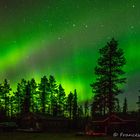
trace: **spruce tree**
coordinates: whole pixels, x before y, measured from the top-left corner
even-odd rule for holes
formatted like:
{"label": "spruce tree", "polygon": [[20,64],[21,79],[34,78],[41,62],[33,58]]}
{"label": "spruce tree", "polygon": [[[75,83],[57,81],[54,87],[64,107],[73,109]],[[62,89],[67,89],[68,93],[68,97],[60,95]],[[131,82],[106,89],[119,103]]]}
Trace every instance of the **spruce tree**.
{"label": "spruce tree", "polygon": [[[41,103],[41,111],[44,115],[46,112],[46,105],[48,104],[49,100],[49,82],[46,76],[43,76],[41,79],[41,83],[39,84],[39,88]],[[48,111],[48,107],[47,105],[47,109]]]}
{"label": "spruce tree", "polygon": [[66,97],[65,92],[61,84],[60,84],[58,88],[58,98],[57,96],[58,100],[58,110],[59,116],[64,116],[65,111],[64,113],[66,106]]}
{"label": "spruce tree", "polygon": [[83,106],[81,105],[79,106],[78,107],[78,118],[82,118],[84,114],[83,110]]}
{"label": "spruce tree", "polygon": [[78,111],[78,107],[77,96],[77,92],[75,88],[73,96],[73,119],[76,120],[77,119]]}
{"label": "spruce tree", "polygon": [[127,102],[127,98],[125,97],[123,105],[123,114],[126,115],[128,110]]}
{"label": "spruce tree", "polygon": [[23,105],[23,114],[29,113],[31,110],[31,85],[29,81],[28,82],[25,89],[25,95]]}
{"label": "spruce tree", "polygon": [[138,112],[140,116],[140,96],[138,96],[138,103],[137,101],[138,108]]}
{"label": "spruce tree", "polygon": [[25,109],[24,111],[24,103],[26,95],[27,81],[25,79],[21,79],[21,81],[22,82],[18,83],[17,87],[17,91],[16,94],[18,99],[19,107],[18,105],[18,109],[20,116],[23,112],[24,114]]}
{"label": "spruce tree", "polygon": [[88,117],[89,115],[89,102],[87,101],[85,101],[84,106],[84,113],[85,117]]}
{"label": "spruce tree", "polygon": [[2,93],[2,89],[3,87],[1,83],[0,84],[0,108],[2,105],[2,98],[3,94]]}
{"label": "spruce tree", "polygon": [[121,86],[124,82],[125,83],[126,78],[122,76],[126,73],[122,69],[126,62],[125,60],[124,53],[122,49],[118,47],[118,43],[116,40],[112,39],[111,41],[107,43],[107,45],[99,50],[100,57],[99,57],[98,61],[98,65],[95,67],[96,81],[91,84],[92,90],[93,88],[93,93],[95,94],[93,103],[95,107],[95,109],[102,114],[108,113],[110,114],[115,111],[115,105],[117,98],[117,94],[118,96],[121,92],[122,94]]}
{"label": "spruce tree", "polygon": [[21,88],[21,86],[19,82],[17,85],[17,91],[13,93],[15,96],[15,103],[16,113],[20,114],[21,112],[21,108],[23,104],[22,105],[23,98]]}
{"label": "spruce tree", "polygon": [[67,108],[69,115],[70,119],[72,119],[72,115],[73,105],[73,93],[71,91],[68,95],[67,100]]}
{"label": "spruce tree", "polygon": [[37,112],[38,110],[38,101],[39,103],[38,99],[39,101],[37,89],[37,84],[34,78],[32,78],[30,83],[31,89],[31,108],[32,112]]}
{"label": "spruce tree", "polygon": [[50,89],[50,109],[51,113],[53,116],[57,116],[58,114],[58,103],[57,99],[58,95],[58,87],[56,83],[56,81],[54,77],[55,76],[50,75],[49,78],[49,82],[50,86],[49,91]]}
{"label": "spruce tree", "polygon": [[117,99],[116,102],[116,112],[119,113],[121,112],[121,109],[119,99]]}
{"label": "spruce tree", "polygon": [[10,93],[11,89],[10,84],[9,84],[7,79],[5,79],[3,85],[2,94],[3,92],[4,102],[4,108],[7,114],[8,117],[10,112],[8,111],[10,111],[9,108],[9,101]]}

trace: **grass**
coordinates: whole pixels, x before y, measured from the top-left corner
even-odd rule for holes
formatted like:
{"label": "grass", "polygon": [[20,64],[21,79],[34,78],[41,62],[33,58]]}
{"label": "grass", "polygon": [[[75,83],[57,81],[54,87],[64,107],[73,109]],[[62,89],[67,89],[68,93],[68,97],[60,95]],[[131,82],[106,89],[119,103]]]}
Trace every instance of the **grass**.
{"label": "grass", "polygon": [[[128,138],[124,139],[126,138],[121,138],[105,137],[100,137],[84,136],[77,136],[73,133],[31,133],[15,132],[11,133],[13,132],[9,133],[0,133],[0,140],[115,140],[113,139],[118,140],[127,140]],[[134,140],[134,137],[133,139],[129,138],[129,139],[130,140]]]}

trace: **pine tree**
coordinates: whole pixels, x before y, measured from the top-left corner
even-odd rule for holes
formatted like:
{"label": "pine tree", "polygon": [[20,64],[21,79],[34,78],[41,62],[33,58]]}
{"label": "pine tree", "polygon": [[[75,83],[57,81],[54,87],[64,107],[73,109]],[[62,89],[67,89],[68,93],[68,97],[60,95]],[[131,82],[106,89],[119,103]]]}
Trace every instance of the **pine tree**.
{"label": "pine tree", "polygon": [[10,112],[9,107],[9,98],[11,89],[10,85],[7,80],[8,79],[5,79],[3,85],[2,94],[3,92],[4,100],[4,108],[6,112],[7,116],[9,116],[9,110]]}
{"label": "pine tree", "polygon": [[58,110],[59,116],[64,116],[64,115],[65,111],[64,113],[66,106],[66,97],[65,92],[61,84],[60,84],[58,88]]}
{"label": "pine tree", "polygon": [[21,79],[21,82],[17,84],[17,91],[15,93],[16,98],[15,96],[15,98],[16,102],[15,100],[16,104],[16,108],[18,109],[16,109],[18,114],[21,115],[22,115],[22,114],[24,111],[24,100],[26,95],[26,91],[27,81],[25,79]]}
{"label": "pine tree", "polygon": [[83,110],[83,106],[81,105],[79,106],[78,107],[78,118],[82,118],[84,114]]}
{"label": "pine tree", "polygon": [[78,113],[78,109],[77,96],[77,92],[75,88],[73,98],[73,119],[76,120],[77,118]]}
{"label": "pine tree", "polygon": [[123,114],[126,115],[128,110],[127,102],[127,98],[125,96],[123,107]]}
{"label": "pine tree", "polygon": [[29,113],[31,109],[31,85],[29,81],[28,82],[26,86],[25,93],[25,95],[23,105],[23,114]]}
{"label": "pine tree", "polygon": [[38,112],[39,109],[38,108],[39,96],[37,90],[36,92],[37,86],[36,82],[34,78],[32,78],[30,83],[31,87],[31,108],[32,112]]}
{"label": "pine tree", "polygon": [[98,111],[106,113],[107,112],[110,114],[115,111],[115,104],[117,97],[118,94],[122,93],[122,91],[120,85],[123,85],[121,84],[125,83],[126,78],[123,77],[124,72],[122,69],[126,62],[125,61],[124,54],[122,49],[118,48],[118,44],[116,40],[112,39],[111,41],[107,43],[107,45],[99,50],[100,56],[98,60],[98,64],[95,68],[95,74],[97,75],[96,82],[94,82],[91,86],[95,95],[95,104],[97,105]]}
{"label": "pine tree", "polygon": [[10,102],[9,106],[10,110],[10,115],[12,118],[15,112],[14,108],[15,106],[14,107],[15,102],[15,98],[14,95],[11,95],[9,100]]}
{"label": "pine tree", "polygon": [[84,113],[85,117],[88,117],[89,115],[89,102],[87,101],[85,101],[84,106]]}
{"label": "pine tree", "polygon": [[[21,90],[21,86],[19,82],[17,85],[17,91],[13,93],[15,96],[16,112],[19,114],[21,113],[21,108],[23,104],[20,102],[23,101],[23,96],[20,95],[22,95]],[[21,98],[22,98],[22,99],[21,100]]]}
{"label": "pine tree", "polygon": [[1,83],[0,84],[0,106],[2,109],[4,102],[3,104],[4,99],[2,98],[4,98],[3,93],[3,87]]}
{"label": "pine tree", "polygon": [[50,109],[51,113],[53,116],[57,116],[58,114],[58,108],[57,110],[58,104],[57,98],[58,96],[58,91],[56,81],[54,77],[55,76],[50,75],[49,79],[50,89],[49,88],[50,92]]}
{"label": "pine tree", "polygon": [[[41,101],[41,109],[42,107],[41,112],[45,114],[46,112],[46,105],[48,105],[49,99],[49,82],[46,76],[45,75],[42,79],[41,77],[41,83],[39,85],[39,89]],[[47,109],[48,111],[48,108]]]}
{"label": "pine tree", "polygon": [[121,109],[119,99],[117,99],[116,102],[116,112],[119,113],[121,112]]}
{"label": "pine tree", "polygon": [[67,100],[67,108],[69,115],[70,119],[72,119],[72,115],[73,105],[73,93],[71,91],[68,95]]}
{"label": "pine tree", "polygon": [[138,112],[140,115],[140,96],[138,96],[138,103],[137,101],[138,108]]}

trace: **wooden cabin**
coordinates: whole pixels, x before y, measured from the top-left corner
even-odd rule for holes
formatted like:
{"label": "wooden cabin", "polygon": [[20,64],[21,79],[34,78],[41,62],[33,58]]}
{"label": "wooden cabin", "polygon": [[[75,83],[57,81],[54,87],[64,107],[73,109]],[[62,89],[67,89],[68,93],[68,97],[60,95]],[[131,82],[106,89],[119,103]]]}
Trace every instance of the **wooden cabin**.
{"label": "wooden cabin", "polygon": [[24,115],[23,115],[20,120],[20,125],[22,128],[26,128],[39,129],[37,130],[42,129],[41,126],[42,128],[42,118],[40,117],[43,117],[34,113],[28,113]]}
{"label": "wooden cabin", "polygon": [[112,115],[102,120],[98,120],[90,122],[87,124],[85,130],[87,135],[102,135],[113,134],[115,132],[135,132],[136,126],[136,121],[134,120],[129,120],[123,119],[116,115]]}
{"label": "wooden cabin", "polygon": [[20,119],[21,123],[20,125],[22,127],[20,128],[27,129],[40,130],[45,131],[55,131],[53,132],[57,131],[55,132],[62,131],[66,131],[69,127],[70,129],[70,125],[72,124],[71,120],[68,119],[63,117],[57,117],[47,116],[39,114],[31,113],[27,113],[29,114],[26,114]]}

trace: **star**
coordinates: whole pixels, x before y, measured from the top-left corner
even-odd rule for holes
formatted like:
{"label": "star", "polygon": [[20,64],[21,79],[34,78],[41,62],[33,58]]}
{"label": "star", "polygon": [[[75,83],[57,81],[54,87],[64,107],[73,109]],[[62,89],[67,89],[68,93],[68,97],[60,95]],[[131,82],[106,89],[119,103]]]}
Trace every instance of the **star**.
{"label": "star", "polygon": [[129,28],[134,29],[134,26],[133,25]]}
{"label": "star", "polygon": [[135,8],[135,5],[132,5],[132,8]]}
{"label": "star", "polygon": [[88,25],[86,23],[85,28],[88,28]]}
{"label": "star", "polygon": [[74,24],[71,26],[75,27],[77,25]]}
{"label": "star", "polygon": [[59,37],[58,36],[58,40],[61,40],[63,38]]}

